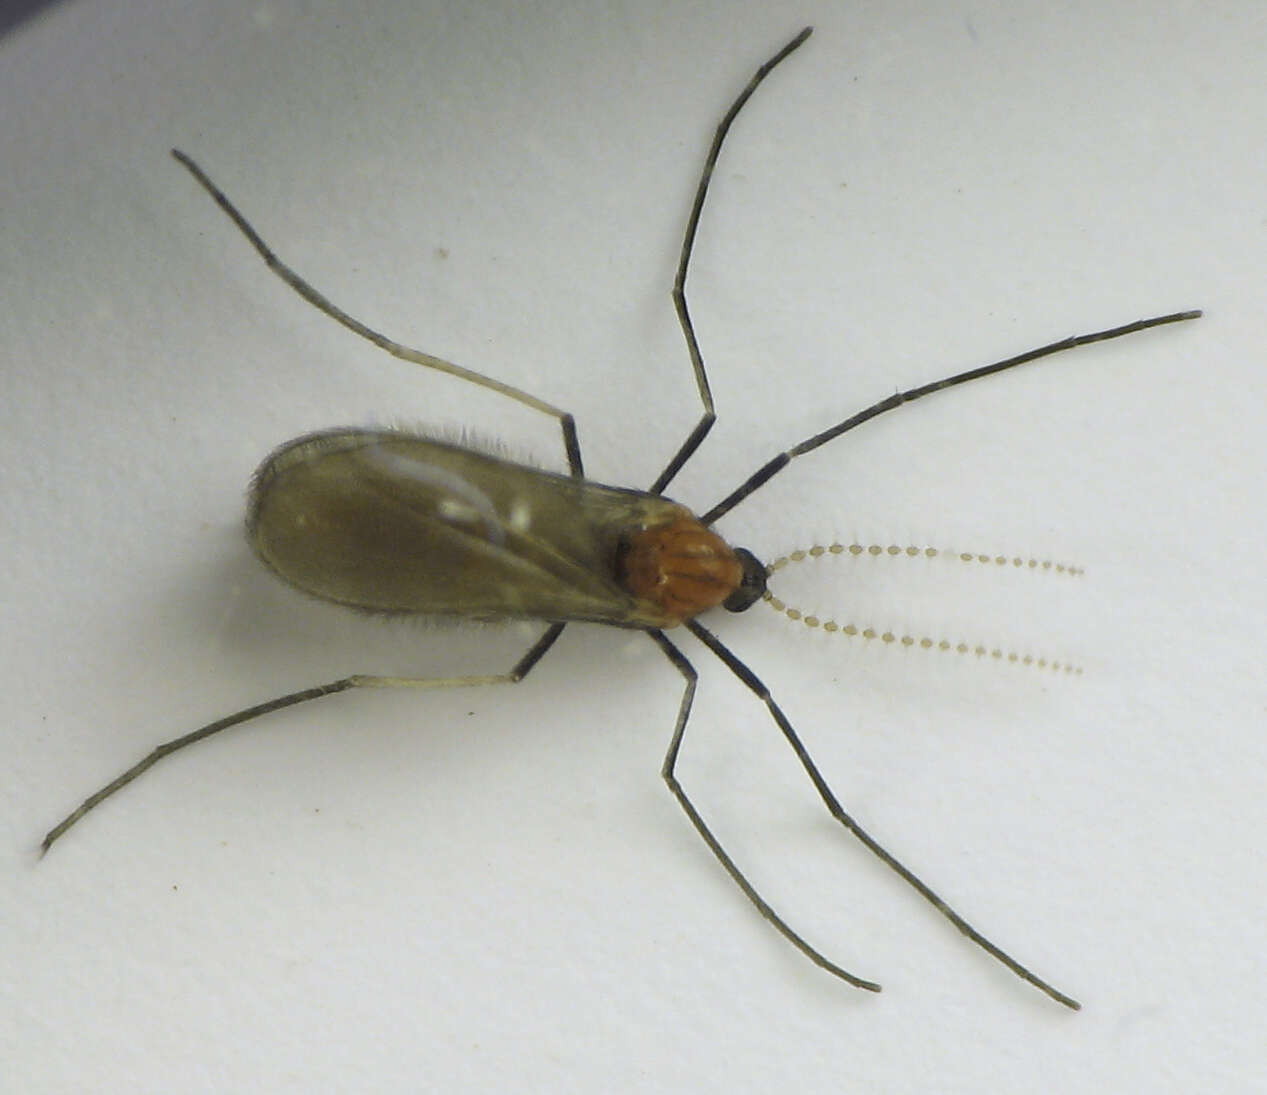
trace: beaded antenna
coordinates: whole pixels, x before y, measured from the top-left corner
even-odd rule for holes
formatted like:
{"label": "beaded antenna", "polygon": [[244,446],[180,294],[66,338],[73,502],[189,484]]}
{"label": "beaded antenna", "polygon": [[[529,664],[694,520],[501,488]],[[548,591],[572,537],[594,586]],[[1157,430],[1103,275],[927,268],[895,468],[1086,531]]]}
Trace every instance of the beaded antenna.
{"label": "beaded antenna", "polygon": [[[762,597],[766,604],[789,619],[826,633],[919,649],[967,655],[1078,676],[1083,670],[1068,661],[1035,654],[1005,650],[997,644],[902,633],[871,623],[839,622],[788,604],[768,587]],[[950,560],[962,563],[1077,577],[1086,573],[1081,566],[1013,555],[952,551],[926,546],[842,544],[834,542],[791,551],[767,565],[767,580],[793,564],[833,557],[845,558]]]}

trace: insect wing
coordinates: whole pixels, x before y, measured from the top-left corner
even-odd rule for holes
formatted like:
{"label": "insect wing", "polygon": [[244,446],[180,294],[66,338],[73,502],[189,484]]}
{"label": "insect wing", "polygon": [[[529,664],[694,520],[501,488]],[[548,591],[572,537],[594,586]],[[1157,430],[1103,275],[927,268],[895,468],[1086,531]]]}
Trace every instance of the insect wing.
{"label": "insect wing", "polygon": [[281,447],[268,457],[253,479],[248,507],[248,536],[260,559],[289,584],[322,599],[373,612],[433,614],[482,619],[588,620],[635,627],[663,626],[659,610],[628,593],[614,573],[622,539],[634,530],[671,521],[683,508],[656,496],[596,484],[532,468],[460,446],[398,431],[346,430],[308,434]]}

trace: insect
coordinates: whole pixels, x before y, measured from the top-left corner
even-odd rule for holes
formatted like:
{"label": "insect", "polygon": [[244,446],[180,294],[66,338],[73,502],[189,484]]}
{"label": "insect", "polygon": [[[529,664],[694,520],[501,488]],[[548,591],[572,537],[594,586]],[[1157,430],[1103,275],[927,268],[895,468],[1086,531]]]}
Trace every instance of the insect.
{"label": "insect", "polygon": [[733,122],[758,85],[811,35],[806,27],[759,68],[723,116],[709,148],[687,221],[672,296],[694,372],[703,413],[653,484],[645,490],[610,487],[585,479],[574,417],[525,391],[392,341],[342,311],[280,260],[199,165],[179,149],[171,153],[239,229],[273,272],[325,314],[399,359],[467,379],[558,420],[570,475],[554,474],[424,435],[396,430],[340,429],[306,435],[283,445],[266,458],[251,483],[246,524],[249,542],[260,560],[285,582],[320,599],[373,613],[438,615],[486,620],[536,619],[547,626],[525,653],[505,673],[447,678],[410,678],[352,675],[251,706],[163,744],[86,800],[43,838],[43,853],[82,817],[164,757],[231,727],[289,707],[350,690],[375,687],[445,688],[519,682],[526,678],[572,622],[597,623],[641,631],[660,648],[684,680],[682,698],[660,774],[703,841],[743,893],[780,934],[823,970],[861,989],[879,991],[879,985],[848,972],[805,941],[755,889],[715,836],[677,778],[676,767],[692,708],[698,673],[667,631],[682,626],[754,693],[796,755],[831,816],[926,899],[963,934],[1029,983],[1070,1009],[1080,1005],[986,939],[868,833],[841,805],[767,687],[698,617],[717,606],[740,613],[767,595],[768,568],[750,551],[729,545],[712,526],[792,462],[870,420],[927,395],[1080,346],[1198,317],[1199,310],[1178,312],[1061,340],[1008,359],[887,397],[772,457],[700,516],[663,494],[712,429],[716,418],[709,382],[687,305],[686,284],[691,256],[713,169]]}

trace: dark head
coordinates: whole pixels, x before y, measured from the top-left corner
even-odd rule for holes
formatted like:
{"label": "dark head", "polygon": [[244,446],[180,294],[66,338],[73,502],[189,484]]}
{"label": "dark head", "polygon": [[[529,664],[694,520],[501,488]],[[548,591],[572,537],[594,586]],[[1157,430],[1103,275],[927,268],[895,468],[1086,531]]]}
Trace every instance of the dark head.
{"label": "dark head", "polygon": [[733,548],[734,554],[742,566],[743,576],[740,584],[723,603],[724,608],[732,612],[743,612],[764,596],[767,586],[767,569],[756,557],[753,553],[743,548]]}

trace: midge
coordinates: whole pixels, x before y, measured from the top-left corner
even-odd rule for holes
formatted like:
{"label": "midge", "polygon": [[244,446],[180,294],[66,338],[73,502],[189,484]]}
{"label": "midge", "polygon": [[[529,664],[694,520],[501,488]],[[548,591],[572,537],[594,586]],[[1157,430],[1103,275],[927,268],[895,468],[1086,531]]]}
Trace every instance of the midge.
{"label": "midge", "polygon": [[879,985],[847,972],[798,935],[747,880],[686,794],[675,774],[698,674],[665,631],[683,625],[758,697],[799,760],[831,815],[925,898],[964,935],[1052,999],[1075,1010],[1079,1005],[990,942],[872,837],[844,810],[766,686],[697,617],[716,606],[740,613],[765,596],[768,570],[750,551],[729,545],[711,526],[793,461],[873,418],[926,395],[1069,349],[1200,316],[1200,311],[1178,312],[1067,339],[883,399],[770,459],[700,517],[662,494],[715,424],[714,402],[686,303],[685,288],[690,257],[711,176],[727,132],[748,98],[775,67],[807,40],[812,29],[805,28],[756,71],[719,123],[705,161],[687,223],[672,293],[704,410],[697,423],[648,490],[617,488],[586,480],[573,416],[518,389],[390,340],[343,312],[281,261],[195,161],[177,149],[172,154],[219,205],[276,274],[318,309],[397,358],[461,377],[558,419],[571,474],[553,474],[443,441],[397,430],[338,429],[311,434],[283,444],[264,461],[251,483],[246,524],[250,544],[263,563],[288,584],[324,600],[372,613],[437,615],[485,620],[539,619],[549,626],[506,673],[437,679],[353,675],[249,707],[164,744],[88,799],[44,837],[43,852],[97,805],[167,755],[237,724],[292,706],[351,689],[373,687],[439,688],[521,682],[539,662],[571,622],[599,623],[644,631],[684,678],[683,696],[661,771],[664,780],[704,842],[754,906],[785,938],[822,969],[860,988],[879,992]]}

